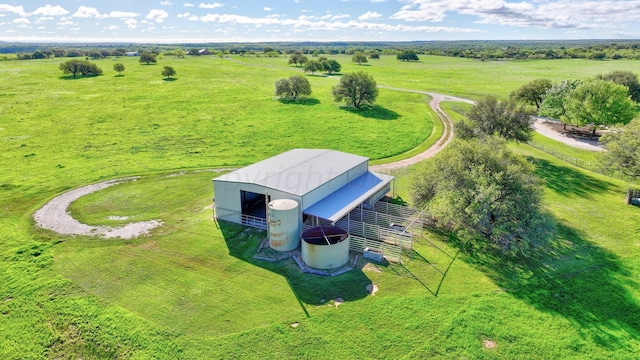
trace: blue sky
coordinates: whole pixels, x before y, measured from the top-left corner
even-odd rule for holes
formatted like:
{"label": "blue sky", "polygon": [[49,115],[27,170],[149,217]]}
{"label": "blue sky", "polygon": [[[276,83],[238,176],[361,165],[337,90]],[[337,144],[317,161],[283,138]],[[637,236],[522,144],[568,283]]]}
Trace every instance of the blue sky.
{"label": "blue sky", "polygon": [[579,0],[524,0],[520,1],[492,0],[242,0],[238,1],[118,0],[100,1],[78,0],[36,0],[6,1],[0,0],[0,41],[53,42],[150,42],[154,43],[183,42],[344,41],[480,40],[591,39],[619,39],[640,38],[640,0],[583,1]]}

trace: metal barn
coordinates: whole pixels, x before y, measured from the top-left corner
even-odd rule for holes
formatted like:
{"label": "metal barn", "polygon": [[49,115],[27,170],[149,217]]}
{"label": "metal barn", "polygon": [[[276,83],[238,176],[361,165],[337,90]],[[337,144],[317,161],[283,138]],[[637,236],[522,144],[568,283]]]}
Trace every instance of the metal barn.
{"label": "metal barn", "polygon": [[300,211],[298,218],[300,236],[303,229],[302,223],[310,218],[315,218],[316,222],[334,223],[359,206],[370,207],[389,191],[393,176],[371,172],[368,167],[368,158],[333,150],[319,149],[294,149],[213,179],[215,215],[217,219],[260,228],[267,229],[267,204],[274,200],[283,199],[290,199],[298,202]]}

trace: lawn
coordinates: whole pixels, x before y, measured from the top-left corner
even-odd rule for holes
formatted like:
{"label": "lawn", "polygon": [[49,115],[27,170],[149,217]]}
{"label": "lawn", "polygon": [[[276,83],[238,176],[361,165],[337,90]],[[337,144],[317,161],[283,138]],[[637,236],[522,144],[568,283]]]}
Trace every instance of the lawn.
{"label": "lawn", "polygon": [[[265,233],[211,220],[212,169],[245,165],[295,147],[323,147],[361,154],[379,161],[409,151],[442,130],[423,95],[381,89],[379,105],[363,116],[339,107],[329,96],[337,79],[310,75],[315,100],[289,105],[272,98],[274,80],[301,72],[281,58],[164,58],[157,66],[137,64],[134,59],[118,59],[127,66],[122,78],[111,71],[113,60],[98,61],[106,74],[95,78],[67,80],[56,67],[60,60],[0,62],[0,72],[6,80],[0,94],[0,148],[2,155],[0,182],[0,333],[0,357],[8,359],[81,358],[385,358],[633,359],[640,349],[640,210],[624,204],[625,183],[578,169],[524,144],[513,148],[536,164],[537,173],[546,180],[545,204],[558,220],[559,235],[553,246],[529,258],[515,261],[490,253],[461,253],[454,240],[426,229],[413,251],[405,254],[403,264],[363,265],[347,274],[331,278],[302,275],[290,259],[276,264],[251,258]],[[381,85],[443,92],[474,98],[494,92],[501,96],[530,79],[541,77],[557,79],[628,69],[637,62],[572,61],[485,62],[427,56],[418,63],[399,63],[390,57],[360,67],[339,56],[344,71],[369,70]],[[87,237],[64,237],[34,227],[31,214],[59,192],[100,180],[138,174],[139,180],[117,185],[77,200],[69,210],[85,223],[119,225],[123,216],[137,220],[160,219],[165,223],[148,237],[132,240],[104,240]],[[409,201],[408,184],[420,165],[397,172],[396,194]],[[160,72],[165,64],[177,70],[176,81],[163,81]],[[365,288],[374,283],[380,291],[371,296]]]}

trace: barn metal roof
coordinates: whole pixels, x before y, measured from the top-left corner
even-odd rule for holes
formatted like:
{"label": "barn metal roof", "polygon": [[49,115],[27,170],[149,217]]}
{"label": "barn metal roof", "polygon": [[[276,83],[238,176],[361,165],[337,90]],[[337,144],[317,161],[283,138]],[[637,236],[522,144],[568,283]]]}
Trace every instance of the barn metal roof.
{"label": "barn metal roof", "polygon": [[305,214],[319,217],[334,222],[338,220],[388,185],[395,177],[369,171],[367,172],[313,205],[304,211]]}
{"label": "barn metal roof", "polygon": [[368,161],[368,158],[333,150],[321,149],[294,149],[215,178],[214,181],[224,181],[256,184],[295,195],[302,196],[340,175],[361,164]]}

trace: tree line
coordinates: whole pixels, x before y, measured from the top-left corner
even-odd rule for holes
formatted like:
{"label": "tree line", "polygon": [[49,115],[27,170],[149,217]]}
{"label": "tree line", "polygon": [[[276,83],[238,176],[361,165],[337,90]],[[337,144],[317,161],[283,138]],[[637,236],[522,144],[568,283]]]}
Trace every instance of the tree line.
{"label": "tree line", "polygon": [[620,59],[640,59],[640,40],[568,40],[546,41],[427,41],[405,42],[336,42],[320,43],[316,42],[248,43],[213,43],[168,45],[146,44],[125,47],[119,44],[107,45],[98,48],[90,44],[82,46],[76,45],[69,47],[53,44],[12,44],[0,45],[0,54],[14,54],[0,58],[25,60],[58,57],[116,57],[121,56],[128,51],[151,52],[157,55],[163,53],[170,55],[177,47],[187,55],[199,56],[203,53],[221,56],[227,55],[261,56],[273,57],[292,54],[296,52],[306,55],[353,55],[357,53],[398,56],[405,51],[412,51],[417,54],[458,57],[486,60],[573,59],[613,60]]}

